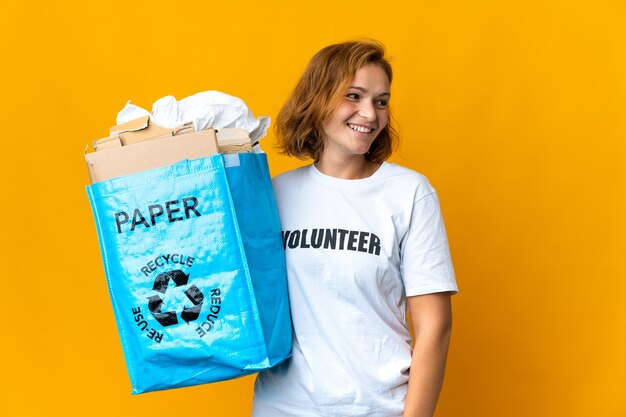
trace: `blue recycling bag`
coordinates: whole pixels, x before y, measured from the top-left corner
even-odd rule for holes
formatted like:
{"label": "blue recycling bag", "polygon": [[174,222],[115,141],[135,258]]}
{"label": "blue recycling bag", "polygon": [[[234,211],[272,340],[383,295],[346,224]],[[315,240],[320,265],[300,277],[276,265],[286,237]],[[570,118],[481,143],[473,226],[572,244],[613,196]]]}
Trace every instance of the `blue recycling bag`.
{"label": "blue recycling bag", "polygon": [[195,160],[187,160],[162,168],[112,179],[86,186],[96,224],[104,267],[117,325],[134,394],[219,381],[246,375],[274,366],[291,355],[291,331],[284,255],[274,197],[265,154],[213,155]]}

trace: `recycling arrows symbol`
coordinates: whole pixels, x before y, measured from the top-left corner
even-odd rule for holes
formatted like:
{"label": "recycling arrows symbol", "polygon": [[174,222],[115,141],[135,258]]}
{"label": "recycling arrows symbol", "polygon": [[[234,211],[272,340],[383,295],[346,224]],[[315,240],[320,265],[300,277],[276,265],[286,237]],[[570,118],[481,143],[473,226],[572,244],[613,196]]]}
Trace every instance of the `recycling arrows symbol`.
{"label": "recycling arrows symbol", "polygon": [[[182,320],[188,323],[197,319],[200,313],[204,299],[204,295],[193,283],[184,293],[193,304],[193,307],[184,307],[180,316]],[[189,278],[189,274],[185,274],[182,270],[173,270],[159,274],[156,278],[153,285],[153,290],[165,295],[169,285],[170,279],[174,282],[176,287],[187,285]],[[178,324],[178,316],[176,311],[161,312],[163,301],[160,295],[155,295],[148,298],[148,307],[151,312],[157,321],[164,327]]]}

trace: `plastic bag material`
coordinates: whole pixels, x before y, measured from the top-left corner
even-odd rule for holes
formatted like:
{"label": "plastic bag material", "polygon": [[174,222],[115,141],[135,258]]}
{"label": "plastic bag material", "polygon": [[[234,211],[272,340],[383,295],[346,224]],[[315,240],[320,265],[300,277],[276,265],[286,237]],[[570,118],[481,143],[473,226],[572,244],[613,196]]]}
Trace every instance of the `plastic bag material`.
{"label": "plastic bag material", "polygon": [[195,160],[186,160],[166,167],[113,179],[87,186],[98,233],[101,252],[117,325],[134,394],[231,379],[274,366],[290,356],[291,334],[284,255],[278,218],[265,154],[216,155]]}
{"label": "plastic bag material", "polygon": [[247,131],[253,143],[259,140],[265,136],[271,120],[268,116],[255,117],[242,99],[217,91],[204,91],[179,100],[172,96],[163,97],[154,102],[151,113],[144,109],[128,102],[118,114],[117,119],[117,124],[121,124],[143,116],[150,116],[151,121],[162,127],[175,128],[187,122],[193,122],[196,131],[202,131],[210,127],[218,130],[224,128],[241,128]]}

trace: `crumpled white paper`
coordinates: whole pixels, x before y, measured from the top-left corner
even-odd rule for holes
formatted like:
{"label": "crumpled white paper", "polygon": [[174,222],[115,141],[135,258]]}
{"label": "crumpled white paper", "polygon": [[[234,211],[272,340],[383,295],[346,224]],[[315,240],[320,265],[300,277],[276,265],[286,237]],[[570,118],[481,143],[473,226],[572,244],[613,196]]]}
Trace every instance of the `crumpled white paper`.
{"label": "crumpled white paper", "polygon": [[178,101],[172,96],[166,96],[156,101],[153,105],[151,113],[144,109],[133,104],[129,101],[123,109],[117,114],[117,124],[121,124],[146,115],[150,116],[151,121],[162,127],[175,128],[187,122],[193,122],[197,132],[210,127],[215,129],[226,128],[244,128],[248,133],[253,143],[265,136],[270,123],[270,117],[262,116],[256,119],[243,100],[218,91],[206,91],[190,96]]}

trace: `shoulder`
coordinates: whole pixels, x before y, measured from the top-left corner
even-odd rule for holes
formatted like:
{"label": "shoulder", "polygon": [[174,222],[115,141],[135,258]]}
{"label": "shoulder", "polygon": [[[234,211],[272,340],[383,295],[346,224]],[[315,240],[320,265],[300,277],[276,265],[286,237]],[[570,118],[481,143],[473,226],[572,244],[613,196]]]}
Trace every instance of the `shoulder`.
{"label": "shoulder", "polygon": [[384,178],[387,183],[394,188],[398,187],[406,192],[410,190],[414,197],[414,201],[416,202],[423,198],[436,192],[427,177],[416,171],[393,163],[385,162]]}
{"label": "shoulder", "polygon": [[287,186],[292,186],[295,182],[302,181],[302,179],[306,177],[310,166],[308,165],[299,168],[282,173],[272,178],[272,183],[274,188],[281,188]]}
{"label": "shoulder", "polygon": [[287,171],[276,176],[272,178],[273,183],[278,183],[292,181],[295,179],[301,178],[306,175],[310,168],[310,164],[302,167]]}

